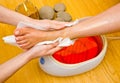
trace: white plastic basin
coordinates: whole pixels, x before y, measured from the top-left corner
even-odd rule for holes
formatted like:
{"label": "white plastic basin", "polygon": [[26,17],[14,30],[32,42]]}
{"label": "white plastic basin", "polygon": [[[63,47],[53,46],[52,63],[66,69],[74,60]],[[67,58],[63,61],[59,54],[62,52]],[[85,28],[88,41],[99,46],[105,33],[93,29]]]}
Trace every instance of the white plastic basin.
{"label": "white plastic basin", "polygon": [[70,76],[80,74],[88,71],[98,66],[103,59],[105,55],[107,48],[107,41],[105,37],[103,36],[98,36],[96,37],[95,37],[98,42],[98,44],[101,50],[97,56],[89,60],[82,62],[74,64],[68,64],[62,63],[55,59],[54,58],[53,56],[45,56],[40,58],[39,63],[40,66],[42,70],[51,75],[58,76]]}

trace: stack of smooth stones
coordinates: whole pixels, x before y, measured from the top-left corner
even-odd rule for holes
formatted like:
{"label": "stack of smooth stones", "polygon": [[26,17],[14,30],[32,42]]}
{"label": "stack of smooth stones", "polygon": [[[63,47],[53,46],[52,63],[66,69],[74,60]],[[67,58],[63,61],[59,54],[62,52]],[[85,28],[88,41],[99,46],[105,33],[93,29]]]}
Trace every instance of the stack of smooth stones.
{"label": "stack of smooth stones", "polygon": [[70,14],[66,12],[66,8],[65,4],[61,3],[57,3],[59,4],[55,4],[54,7],[55,8],[53,8],[49,6],[45,6],[41,7],[39,11],[40,17],[40,19],[47,19],[61,21],[69,22],[73,19],[72,18]]}

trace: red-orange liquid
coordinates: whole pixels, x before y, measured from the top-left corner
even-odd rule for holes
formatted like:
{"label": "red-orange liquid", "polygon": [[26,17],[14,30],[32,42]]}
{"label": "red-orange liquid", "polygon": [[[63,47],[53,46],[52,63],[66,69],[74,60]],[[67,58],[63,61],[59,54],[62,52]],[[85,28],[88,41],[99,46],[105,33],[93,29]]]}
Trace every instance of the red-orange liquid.
{"label": "red-orange liquid", "polygon": [[75,41],[74,45],[73,45],[66,47],[65,47],[59,51],[53,54],[53,57],[60,62],[68,64],[73,64],[85,61],[95,57],[98,55],[102,48],[102,42],[98,42],[101,41],[102,41],[100,37],[88,37],[84,38],[79,38]]}

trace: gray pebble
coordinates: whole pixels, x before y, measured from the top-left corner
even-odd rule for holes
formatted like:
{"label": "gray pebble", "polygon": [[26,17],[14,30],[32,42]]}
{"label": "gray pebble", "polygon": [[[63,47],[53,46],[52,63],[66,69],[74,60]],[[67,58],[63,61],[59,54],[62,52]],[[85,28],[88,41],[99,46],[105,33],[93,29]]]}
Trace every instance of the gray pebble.
{"label": "gray pebble", "polygon": [[39,11],[40,17],[40,18],[45,19],[53,19],[55,14],[55,12],[52,7],[48,6],[44,6],[42,7],[41,7]]}
{"label": "gray pebble", "polygon": [[58,12],[57,14],[57,18],[61,18],[64,19],[65,22],[70,22],[72,19],[71,15],[69,13],[65,12]]}
{"label": "gray pebble", "polygon": [[66,9],[66,6],[62,3],[57,3],[59,4],[55,4],[54,9],[56,12],[63,11],[67,10]]}
{"label": "gray pebble", "polygon": [[54,19],[57,21],[64,21],[64,19],[62,18],[58,18],[60,17]]}

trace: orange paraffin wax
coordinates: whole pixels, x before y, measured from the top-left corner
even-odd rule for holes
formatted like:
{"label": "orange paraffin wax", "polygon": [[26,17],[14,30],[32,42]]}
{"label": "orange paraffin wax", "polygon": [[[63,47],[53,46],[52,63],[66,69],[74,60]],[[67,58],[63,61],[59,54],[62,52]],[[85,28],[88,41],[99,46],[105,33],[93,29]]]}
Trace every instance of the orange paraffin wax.
{"label": "orange paraffin wax", "polygon": [[92,37],[87,37],[85,38],[79,38],[75,41],[74,45],[73,45],[66,47],[65,47],[62,49],[53,54],[53,57],[60,62],[68,64],[73,64],[85,61],[95,57],[99,52],[98,46],[96,40]]}

